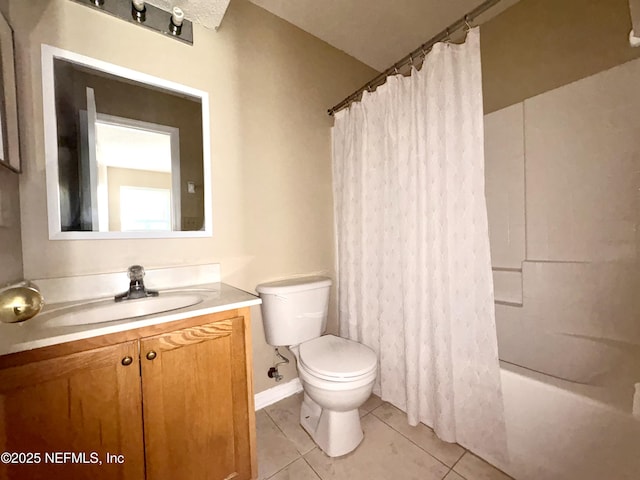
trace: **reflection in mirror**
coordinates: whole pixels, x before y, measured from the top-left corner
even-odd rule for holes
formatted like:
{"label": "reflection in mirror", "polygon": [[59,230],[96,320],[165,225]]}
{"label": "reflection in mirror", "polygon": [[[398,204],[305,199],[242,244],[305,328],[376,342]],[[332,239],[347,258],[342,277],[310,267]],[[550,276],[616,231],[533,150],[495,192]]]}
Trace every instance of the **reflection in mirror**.
{"label": "reflection in mirror", "polygon": [[208,101],[206,93],[133,71],[43,45],[43,84],[47,149],[47,178],[50,238],[121,238],[207,236],[211,233],[208,119]]}

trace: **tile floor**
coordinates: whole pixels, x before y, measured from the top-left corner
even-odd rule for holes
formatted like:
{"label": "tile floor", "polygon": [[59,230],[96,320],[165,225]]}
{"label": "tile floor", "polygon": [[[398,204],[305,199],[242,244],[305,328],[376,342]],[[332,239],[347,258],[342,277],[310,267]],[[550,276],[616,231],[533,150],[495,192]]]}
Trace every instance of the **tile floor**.
{"label": "tile floor", "polygon": [[330,458],[319,449],[299,424],[298,418],[302,392],[256,412],[259,480],[477,480],[507,480],[511,478],[458,445],[441,442],[429,427],[422,425],[413,428],[407,424],[405,413],[373,395],[360,409],[365,438],[360,446],[352,453],[338,458]]}

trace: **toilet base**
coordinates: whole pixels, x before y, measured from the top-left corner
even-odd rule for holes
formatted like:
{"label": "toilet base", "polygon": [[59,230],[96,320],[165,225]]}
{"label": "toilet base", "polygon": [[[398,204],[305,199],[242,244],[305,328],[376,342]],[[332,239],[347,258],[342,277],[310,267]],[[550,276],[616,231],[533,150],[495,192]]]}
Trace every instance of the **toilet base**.
{"label": "toilet base", "polygon": [[342,412],[324,409],[310,398],[305,391],[300,414],[300,424],[322,450],[330,457],[338,457],[351,452],[360,444],[364,437],[360,422],[360,417],[358,408]]}

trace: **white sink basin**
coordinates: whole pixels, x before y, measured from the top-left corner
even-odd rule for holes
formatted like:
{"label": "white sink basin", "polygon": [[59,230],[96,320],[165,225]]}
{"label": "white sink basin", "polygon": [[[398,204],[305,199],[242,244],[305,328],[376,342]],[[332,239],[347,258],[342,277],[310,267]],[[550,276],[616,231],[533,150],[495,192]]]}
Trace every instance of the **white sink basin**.
{"label": "white sink basin", "polygon": [[107,300],[70,306],[41,313],[37,318],[39,327],[44,328],[64,327],[95,324],[135,318],[143,316],[161,313],[191,306],[201,303],[211,292],[176,292],[162,293],[158,296],[132,300],[124,300],[117,303],[113,300]]}

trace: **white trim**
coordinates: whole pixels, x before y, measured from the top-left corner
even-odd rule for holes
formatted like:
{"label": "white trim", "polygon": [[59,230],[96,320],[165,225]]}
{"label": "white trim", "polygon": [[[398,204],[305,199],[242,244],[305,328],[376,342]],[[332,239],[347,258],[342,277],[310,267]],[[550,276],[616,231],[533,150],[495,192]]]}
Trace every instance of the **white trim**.
{"label": "white trim", "polygon": [[256,394],[254,395],[255,410],[257,411],[262,409],[279,401],[302,391],[303,387],[298,377],[286,383],[281,384]]}
{"label": "white trim", "polygon": [[42,71],[43,105],[45,148],[46,190],[47,195],[49,239],[61,230],[60,191],[59,187],[58,156],[58,137],[56,120],[54,67],[52,47],[42,45],[41,65]]}
{"label": "white trim", "polygon": [[212,237],[214,232],[213,219],[213,199],[212,194],[213,184],[211,158],[211,135],[209,95],[205,92],[201,92],[202,112],[203,138],[203,168],[204,190],[204,201],[205,207],[204,211],[205,221],[205,229],[202,236]]}
{"label": "white trim", "polygon": [[170,142],[171,169],[170,171],[172,184],[171,189],[172,223],[171,232],[181,231],[181,193],[180,160],[180,134],[179,128],[160,124],[106,114],[100,113],[96,115],[98,123],[140,130],[148,132],[165,134],[169,136]]}
{"label": "white trim", "polygon": [[[212,237],[213,231],[211,161],[210,111],[209,96],[207,92],[157,77],[48,45],[41,44],[41,53],[44,129],[45,137],[45,154],[49,239],[56,240],[107,239],[150,238],[179,238]],[[194,231],[150,232],[61,232],[60,195],[58,181],[58,138],[56,122],[54,60],[58,58],[128,79],[158,87],[185,96],[195,97],[201,100],[203,137],[204,214],[205,224],[203,230]]]}
{"label": "white trim", "polygon": [[51,73],[53,73],[53,58],[59,58],[64,59],[74,63],[115,75],[120,77],[155,86],[181,94],[199,98],[208,98],[208,93],[204,91],[170,81],[121,66],[85,56],[59,48],[44,44],[42,44],[42,57],[43,64],[49,63]]}

